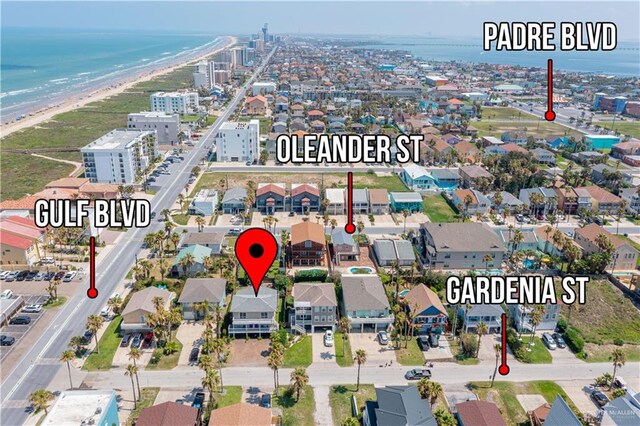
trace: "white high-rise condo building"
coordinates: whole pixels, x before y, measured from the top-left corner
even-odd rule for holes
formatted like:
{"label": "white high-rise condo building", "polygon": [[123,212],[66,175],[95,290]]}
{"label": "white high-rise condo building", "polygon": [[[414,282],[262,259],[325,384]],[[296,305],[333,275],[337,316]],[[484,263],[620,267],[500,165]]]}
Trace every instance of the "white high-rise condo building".
{"label": "white high-rise condo building", "polygon": [[217,161],[245,162],[248,161],[253,162],[259,158],[259,140],[260,136],[259,129],[259,120],[255,119],[248,122],[226,122],[222,124],[216,136],[217,156]]}
{"label": "white high-rise condo building", "polygon": [[156,92],[150,96],[150,104],[152,112],[160,112],[186,114],[197,109],[199,102],[198,92]]}
{"label": "white high-rise condo building", "polygon": [[201,61],[195,65],[194,69],[193,78],[194,88],[203,88],[210,89],[214,86],[215,61]]}
{"label": "white high-rise condo building", "polygon": [[137,130],[155,130],[157,133],[157,142],[161,145],[175,145],[179,143],[178,136],[180,124],[180,118],[178,114],[168,114],[164,112],[141,112],[139,113],[132,113],[128,115],[127,128]]}
{"label": "white high-rise condo building", "polygon": [[131,184],[135,182],[137,174],[145,170],[158,155],[158,149],[155,130],[149,130],[145,131],[124,129],[115,129],[89,144],[81,149],[85,171],[85,177],[94,183]]}

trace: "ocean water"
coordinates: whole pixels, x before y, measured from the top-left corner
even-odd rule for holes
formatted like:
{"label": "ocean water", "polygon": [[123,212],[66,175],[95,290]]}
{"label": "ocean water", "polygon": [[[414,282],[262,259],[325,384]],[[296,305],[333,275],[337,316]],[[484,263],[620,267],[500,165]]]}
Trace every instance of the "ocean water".
{"label": "ocean water", "polygon": [[150,68],[160,67],[214,45],[216,41],[216,35],[116,32],[78,30],[3,28],[1,32],[2,44],[0,62],[0,104],[3,115],[23,110],[31,105],[46,105],[47,100],[59,99],[65,95],[104,85],[130,74]]}
{"label": "ocean water", "polygon": [[574,72],[595,73],[601,73],[615,75],[640,77],[640,42],[625,42],[619,41],[616,49],[608,52],[600,51],[578,51],[530,52],[482,51],[482,41],[478,39],[465,39],[426,37],[371,37],[344,37],[343,40],[353,40],[359,46],[370,48],[394,50],[404,50],[419,58],[436,61],[450,61],[515,65],[530,67],[546,68],[546,59],[554,59],[554,69]]}

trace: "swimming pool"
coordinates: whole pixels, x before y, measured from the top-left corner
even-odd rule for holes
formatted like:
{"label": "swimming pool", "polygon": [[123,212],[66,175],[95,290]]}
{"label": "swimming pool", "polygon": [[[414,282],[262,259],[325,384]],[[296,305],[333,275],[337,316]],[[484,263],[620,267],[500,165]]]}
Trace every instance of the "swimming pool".
{"label": "swimming pool", "polygon": [[535,269],[535,261],[531,259],[524,259],[522,262],[525,268],[528,269]]}
{"label": "swimming pool", "polygon": [[399,296],[402,297],[406,296],[410,291],[409,289],[405,289],[401,291],[400,290]]}
{"label": "swimming pool", "polygon": [[490,270],[486,270],[485,273],[487,275],[503,275],[504,273],[505,272],[501,269],[488,269]]}
{"label": "swimming pool", "polygon": [[349,270],[352,274],[370,274],[374,272],[372,268],[368,267],[354,267]]}

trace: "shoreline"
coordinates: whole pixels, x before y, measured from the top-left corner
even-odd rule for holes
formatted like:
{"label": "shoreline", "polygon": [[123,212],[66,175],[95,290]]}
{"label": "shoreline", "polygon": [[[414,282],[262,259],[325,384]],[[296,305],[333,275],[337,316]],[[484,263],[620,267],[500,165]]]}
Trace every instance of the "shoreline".
{"label": "shoreline", "polygon": [[[93,102],[100,101],[104,99],[121,93],[132,87],[136,84],[150,80],[172,72],[179,68],[202,60],[216,53],[237,43],[237,37],[231,36],[222,36],[222,45],[218,46],[184,62],[180,62],[157,69],[148,70],[110,82],[108,85],[83,91],[75,94],[63,101],[52,107],[39,110],[28,115],[21,120],[5,124],[0,125],[0,139],[13,133],[45,122],[62,113],[69,112]],[[227,39],[226,43],[223,39]]]}

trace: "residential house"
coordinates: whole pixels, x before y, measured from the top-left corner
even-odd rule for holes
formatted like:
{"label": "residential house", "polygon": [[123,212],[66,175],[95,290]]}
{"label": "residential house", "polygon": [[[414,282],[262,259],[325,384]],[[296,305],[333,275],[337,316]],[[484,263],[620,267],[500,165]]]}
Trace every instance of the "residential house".
{"label": "residential house", "polygon": [[[75,425],[120,426],[118,397],[115,390],[111,389],[77,389],[62,391],[54,399],[53,397],[47,413],[40,417],[38,424],[45,426],[71,426]],[[8,420],[4,419],[3,424],[7,424]]]}
{"label": "residential house", "polygon": [[408,309],[414,313],[414,323],[418,334],[424,334],[432,332],[441,333],[446,329],[448,313],[438,295],[428,287],[422,284],[418,284],[411,289],[404,297],[404,301]]}
{"label": "residential house", "polygon": [[433,169],[426,169],[428,173],[430,173],[434,180],[435,185],[435,189],[439,191],[445,191],[449,192],[454,190],[458,188],[462,179],[456,169],[431,168]]}
{"label": "residential house", "polygon": [[223,307],[225,302],[226,292],[226,280],[221,278],[188,278],[185,283],[182,291],[178,300],[178,303],[182,308],[184,320],[199,320],[204,318],[205,314],[205,310],[199,310],[196,305],[204,302],[208,302],[210,313],[217,306]]}
{"label": "residential house", "polygon": [[461,162],[466,163],[475,163],[479,160],[480,156],[480,150],[476,146],[476,145],[467,141],[462,141],[454,146],[455,151],[456,151]]}
{"label": "residential house", "polygon": [[324,228],[322,224],[310,222],[301,222],[291,226],[291,261],[294,266],[321,266],[325,265],[325,252],[326,248]]}
{"label": "residential house", "polygon": [[345,192],[344,188],[327,188],[325,191],[325,196],[329,203],[327,207],[327,210],[330,215],[341,215],[345,214]]}
{"label": "residential house", "polygon": [[284,133],[288,130],[286,122],[277,121],[272,125],[271,132],[278,133]]}
{"label": "residential house", "polygon": [[21,265],[30,267],[40,261],[44,254],[45,247],[48,244],[46,230],[35,225],[34,219],[14,215],[5,217],[0,220],[0,243],[2,255],[0,259],[0,265]]}
{"label": "residential house", "polygon": [[348,317],[350,321],[352,330],[363,332],[366,330],[375,332],[387,329],[393,322],[393,315],[391,314],[389,302],[382,282],[377,275],[366,275],[360,274],[348,275],[344,274],[342,278],[342,315]]}
{"label": "residential house", "polygon": [[389,195],[387,189],[368,189],[369,199],[369,212],[374,215],[384,215],[389,213]]}
{"label": "residential house", "polygon": [[[540,227],[534,228],[537,240],[538,240],[537,249],[544,253],[554,256],[563,256],[563,247],[553,241],[554,236],[555,232],[562,232],[555,230],[547,234],[546,232],[547,226],[542,226]],[[573,240],[569,240],[581,251],[582,251],[581,247]]]}
{"label": "residential house", "polygon": [[[470,189],[459,189],[452,192],[452,202],[456,207],[459,212],[466,212],[467,215],[484,214],[488,213],[491,206],[491,200],[479,191]],[[470,203],[466,203],[470,200]]]}
{"label": "residential house", "polygon": [[635,270],[639,253],[631,244],[624,239],[612,234],[602,227],[594,223],[592,223],[580,228],[576,228],[574,238],[576,242],[583,250],[586,255],[599,252],[602,250],[598,247],[597,240],[600,234],[608,238],[615,248],[611,261],[606,269],[616,271]]}
{"label": "residential house", "polygon": [[591,200],[591,209],[598,214],[609,214],[614,215],[621,206],[622,208],[622,199],[608,191],[598,186],[589,186],[580,188],[589,193]]}
{"label": "residential house", "polygon": [[144,408],[140,412],[135,422],[136,426],[200,426],[199,415],[199,410],[189,405],[169,401],[163,403]]}
{"label": "residential house", "polygon": [[501,141],[505,143],[505,144],[509,143],[513,144],[522,145],[526,144],[528,135],[523,131],[511,131],[502,133],[500,137]]}
{"label": "residential house", "polygon": [[437,426],[437,422],[433,414],[429,403],[425,400],[421,398],[416,386],[388,386],[375,388],[376,394],[376,401],[366,401],[363,416],[362,422],[364,426],[410,425],[421,426]]}
{"label": "residential house", "polygon": [[221,252],[225,242],[225,234],[218,232],[190,232],[183,235],[181,240],[178,246],[187,247],[195,245],[198,245],[206,247],[212,250],[212,254],[219,255]]}
{"label": "residential house", "polygon": [[500,205],[496,205],[495,201],[495,192],[490,193],[486,196],[491,200],[491,208],[499,213],[503,213],[507,207],[511,211],[509,212],[514,212],[523,206],[523,202],[516,197],[510,193],[506,191],[502,191],[500,192],[502,199]]}
{"label": "residential house", "polygon": [[623,142],[613,145],[611,152],[611,156],[615,158],[622,159],[626,156],[636,156],[640,155],[640,141],[635,139],[627,142]]}
{"label": "residential house", "polygon": [[369,214],[369,202],[367,189],[356,189],[358,188],[352,190],[352,198],[351,202],[352,204],[353,214]]}
{"label": "residential house", "polygon": [[254,96],[248,97],[245,101],[245,113],[248,115],[259,115],[261,116],[266,115],[268,104],[267,98],[261,95],[256,95],[258,96]]}
{"label": "residential house", "polygon": [[582,422],[578,419],[561,395],[557,395],[552,405],[546,403],[535,409],[530,412],[530,417],[534,426],[581,426]]}
{"label": "residential house", "polygon": [[[483,223],[425,223],[420,225],[420,230],[417,239],[420,255],[432,269],[452,269],[501,268],[502,263],[506,258],[506,251],[502,240],[489,226]],[[487,254],[493,259],[487,263],[483,260]]]}
{"label": "residential house", "polygon": [[460,426],[507,426],[497,406],[492,402],[476,400],[472,400],[456,404],[455,408],[456,412],[455,416]]}
{"label": "residential house", "polygon": [[567,146],[569,145],[568,138],[566,137],[554,135],[551,135],[545,138],[545,140],[546,144],[550,147],[554,149],[557,149],[563,146]]}
{"label": "residential house", "polygon": [[[179,252],[172,267],[172,275],[181,277],[194,275],[200,272],[205,272],[204,260],[205,258],[213,255],[213,251],[211,248],[197,244],[195,244],[182,248]],[[189,265],[185,265],[182,261],[186,256],[191,256],[193,264]]]}
{"label": "residential house", "polygon": [[278,330],[277,314],[278,304],[278,292],[272,288],[262,285],[256,295],[252,287],[242,287],[236,291],[232,300],[230,310],[232,319],[228,329],[228,335],[244,334],[246,337],[250,334],[270,334]]}
{"label": "residential house", "polygon": [[537,250],[539,244],[538,237],[535,231],[538,229],[544,229],[547,227],[542,227],[538,228],[523,228],[519,229],[523,239],[520,243],[513,245],[513,237],[516,230],[514,229],[496,228],[495,230],[503,242],[504,246],[507,251],[522,251]]}
{"label": "residential house", "polygon": [[[507,307],[510,317],[513,321],[516,329],[519,332],[529,333],[533,332],[534,328],[531,316],[534,307],[530,305],[526,306],[520,304],[516,305],[509,304]],[[560,305],[558,304],[547,303],[544,307],[540,323],[535,327],[536,331],[549,331],[553,332],[556,328],[560,312]]]}
{"label": "residential house", "polygon": [[391,209],[394,212],[401,212],[405,210],[409,211],[410,213],[422,211],[423,204],[422,206],[423,201],[422,196],[417,192],[392,192],[389,194]]}
{"label": "residential house", "polygon": [[430,141],[425,148],[433,153],[433,158],[435,162],[444,162],[449,154],[450,155],[453,150],[454,152],[454,147],[441,138],[436,136],[432,136]]}
{"label": "residential house", "polygon": [[247,189],[240,187],[234,187],[228,189],[225,193],[221,203],[221,209],[223,214],[236,214],[242,212],[246,210],[246,206],[245,201],[247,197]]}
{"label": "residential house", "polygon": [[156,309],[154,304],[154,300],[157,296],[162,299],[164,307],[168,309],[175,294],[164,289],[152,286],[133,293],[129,301],[122,311],[122,322],[120,327],[123,333],[148,332],[153,329],[147,325],[147,318],[149,314],[156,313]]}
{"label": "residential house", "polygon": [[379,265],[385,267],[393,266],[395,263],[399,266],[411,266],[415,260],[415,255],[412,244],[406,240],[396,240],[378,239],[374,241],[373,248]]}
{"label": "residential house", "polygon": [[404,184],[411,190],[425,190],[432,189],[435,185],[434,179],[428,171],[423,167],[412,163],[404,166],[402,172],[400,173],[400,177]]}
{"label": "residential house", "polygon": [[640,393],[636,393],[633,389],[628,388],[623,396],[615,398],[602,408],[603,412],[602,419],[600,423],[601,426],[628,426],[640,424]]}
{"label": "residential house", "polygon": [[[578,196],[573,188],[567,186],[560,188],[554,188],[558,204],[558,211],[564,214],[575,214],[578,209]],[[589,199],[589,204],[590,202],[590,196]]]}
{"label": "residential house", "polygon": [[[550,214],[555,212],[557,208],[558,202],[556,193],[553,188],[536,187],[538,188],[526,188],[520,189],[519,198],[527,209],[535,215],[541,214],[545,215]],[[534,205],[535,198],[531,199],[533,194],[538,194],[540,202]]]}
{"label": "residential house", "polygon": [[285,211],[286,201],[286,195],[285,184],[281,183],[270,183],[266,184],[259,184],[256,193],[256,209],[264,214],[272,214],[281,211]]}
{"label": "residential house", "polygon": [[275,111],[278,112],[283,112],[288,110],[289,102],[288,103],[288,98],[285,96],[278,96],[275,101]]}
{"label": "residential house", "polygon": [[620,190],[619,196],[626,202],[626,212],[633,214],[640,214],[640,193],[637,188],[625,188]]}
{"label": "residential house", "polygon": [[464,188],[472,188],[476,186],[480,180],[486,180],[490,183],[494,181],[494,176],[482,167],[477,165],[469,165],[460,167],[459,172],[463,182]]}
{"label": "residential house", "polygon": [[194,197],[189,204],[188,214],[193,215],[207,216],[215,214],[218,204],[218,193],[216,190],[206,189],[201,189]]}
{"label": "residential house", "polygon": [[333,260],[337,266],[343,261],[357,261],[360,257],[360,248],[354,239],[352,234],[348,234],[343,228],[339,228],[332,231]]}
{"label": "residential house", "polygon": [[291,211],[299,213],[305,213],[313,211],[319,211],[321,205],[320,194],[316,184],[292,184],[291,188]]}
{"label": "residential house", "polygon": [[591,172],[591,181],[598,185],[607,184],[612,181],[612,175],[619,174],[620,182],[624,184],[631,185],[633,181],[633,176],[623,170],[619,170],[606,164],[601,163],[594,165],[590,168]]}
{"label": "residential house", "polygon": [[555,154],[545,149],[541,148],[535,148],[530,151],[534,158],[539,164],[543,164],[551,166],[555,166],[556,159],[555,158]]}
{"label": "residential house", "polygon": [[208,426],[271,426],[280,423],[272,421],[272,413],[271,409],[262,407],[256,404],[252,404],[242,402],[230,405],[212,410],[210,416]]}
{"label": "residential house", "polygon": [[337,317],[337,303],[334,285],[333,283],[295,283],[293,288],[294,308],[291,324],[315,333],[316,328],[334,330]]}
{"label": "residential house", "polygon": [[485,323],[489,334],[500,333],[501,329],[501,316],[504,312],[500,304],[476,304],[469,307],[465,306],[458,306],[458,315],[463,319],[463,328],[464,332],[475,331],[481,322]]}
{"label": "residential house", "polygon": [[290,123],[290,130],[293,132],[306,132],[308,129],[307,123],[305,121],[303,117],[295,117]]}
{"label": "residential house", "polygon": [[485,155],[498,155],[500,156],[515,152],[517,153],[529,155],[529,151],[522,147],[513,143],[505,143],[500,145],[494,145],[490,146],[485,149]]}
{"label": "residential house", "polygon": [[323,122],[319,120],[314,120],[310,122],[310,130],[315,133],[324,133],[326,127],[325,126],[324,122]]}
{"label": "residential house", "polygon": [[322,120],[324,116],[324,114],[322,111],[315,109],[317,110],[312,110],[307,113],[309,121],[318,120]]}

